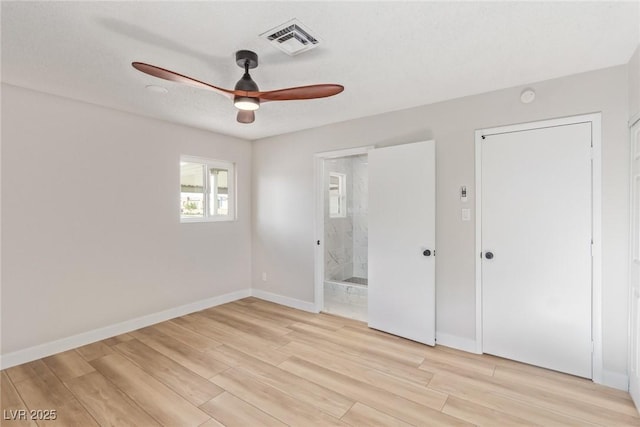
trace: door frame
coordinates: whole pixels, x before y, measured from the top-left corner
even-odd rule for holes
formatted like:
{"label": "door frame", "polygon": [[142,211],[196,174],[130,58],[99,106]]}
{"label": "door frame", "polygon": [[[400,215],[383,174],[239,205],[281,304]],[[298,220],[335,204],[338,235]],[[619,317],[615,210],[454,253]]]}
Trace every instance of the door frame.
{"label": "door frame", "polygon": [[476,353],[483,354],[482,295],[482,263],[479,258],[482,253],[482,181],[482,138],[487,135],[526,131],[535,129],[553,127],[584,123],[591,123],[592,153],[592,258],[592,342],[593,346],[592,359],[592,380],[596,383],[602,383],[603,379],[602,346],[602,301],[601,206],[601,112],[504,126],[475,130],[475,182],[476,198],[475,202],[476,218],[475,253],[476,259],[475,263],[476,317]]}
{"label": "door frame", "polygon": [[[633,130],[635,126],[640,126],[640,112],[632,117],[628,122],[629,132],[629,217],[629,227],[631,238],[629,242],[628,269],[628,297],[629,301],[628,306],[628,332],[627,336],[628,348],[628,360],[627,364],[628,380],[628,388],[629,394],[636,391],[631,389],[632,367],[633,359],[635,356],[631,343],[636,329],[640,326],[635,323],[633,308],[634,300],[635,299],[634,290],[636,286],[633,271],[635,260],[635,243],[637,230],[634,219],[634,206],[636,201],[636,197],[634,193],[634,181],[638,178],[633,173],[633,165],[638,156],[638,152],[634,138]],[[640,401],[633,400],[636,407],[640,412]],[[633,398],[638,393],[634,393],[631,398]]]}
{"label": "door frame", "polygon": [[[324,256],[325,240],[324,213],[325,202],[324,185],[324,164],[325,160],[365,154],[376,147],[371,145],[358,147],[325,152],[321,152],[314,154],[314,187],[315,191],[314,204],[314,220],[315,238],[313,243],[315,248],[314,257],[314,303],[316,312],[320,312],[324,307],[324,277],[325,273],[324,268],[325,261]],[[320,244],[316,244],[319,240]]]}

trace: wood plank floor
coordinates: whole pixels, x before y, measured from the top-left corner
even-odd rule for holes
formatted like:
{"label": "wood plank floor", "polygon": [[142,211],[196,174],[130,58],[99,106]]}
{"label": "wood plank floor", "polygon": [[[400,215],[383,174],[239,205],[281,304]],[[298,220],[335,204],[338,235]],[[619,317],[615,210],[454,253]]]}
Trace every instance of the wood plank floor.
{"label": "wood plank floor", "polygon": [[[491,356],[470,354],[440,346],[433,348],[367,328],[363,323],[324,314],[312,314],[252,298],[246,298],[2,371],[2,425],[115,426],[332,426],[512,425],[575,426],[640,426],[640,417],[627,393],[594,384],[587,380]],[[56,410],[56,420],[7,420],[22,410]]]}

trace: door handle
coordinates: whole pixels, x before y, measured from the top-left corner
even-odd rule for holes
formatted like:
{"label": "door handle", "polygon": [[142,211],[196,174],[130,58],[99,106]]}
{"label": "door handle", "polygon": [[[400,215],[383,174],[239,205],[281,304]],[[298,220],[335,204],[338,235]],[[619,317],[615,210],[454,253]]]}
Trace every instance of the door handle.
{"label": "door handle", "polygon": [[491,251],[485,253],[485,258],[490,260],[493,259],[494,255]]}
{"label": "door handle", "polygon": [[[425,257],[431,256],[432,252],[431,250],[427,249],[423,251],[423,256],[427,256]],[[435,251],[433,252],[434,256],[435,256]]]}

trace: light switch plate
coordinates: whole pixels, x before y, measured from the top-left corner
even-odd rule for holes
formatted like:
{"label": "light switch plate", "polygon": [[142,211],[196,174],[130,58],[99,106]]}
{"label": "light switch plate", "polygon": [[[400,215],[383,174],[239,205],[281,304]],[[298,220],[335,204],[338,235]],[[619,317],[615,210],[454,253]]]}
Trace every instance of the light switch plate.
{"label": "light switch plate", "polygon": [[461,215],[462,221],[470,221],[471,218],[470,209],[466,208],[462,208],[464,209],[461,209]]}

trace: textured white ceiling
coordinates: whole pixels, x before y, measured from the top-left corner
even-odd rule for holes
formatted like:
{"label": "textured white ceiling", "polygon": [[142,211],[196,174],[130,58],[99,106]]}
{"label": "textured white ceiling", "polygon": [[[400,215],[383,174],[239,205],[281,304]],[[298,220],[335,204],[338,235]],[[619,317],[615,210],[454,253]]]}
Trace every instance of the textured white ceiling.
{"label": "textured white ceiling", "polygon": [[[2,82],[248,139],[255,139],[342,121],[626,63],[640,40],[640,2],[273,2],[16,2],[2,1]],[[147,62],[231,89],[242,73],[233,60],[235,50],[252,49],[260,55],[260,66],[251,73],[262,91],[318,83],[339,83],[347,87],[344,93],[331,98],[309,101],[271,102],[259,108],[254,124],[244,125],[235,122],[236,111],[228,99],[214,93],[153,78],[131,68],[131,61]],[[261,33],[296,16],[324,41],[318,48],[291,58],[257,37]],[[170,90],[165,95],[144,90],[146,85],[159,84]]]}

